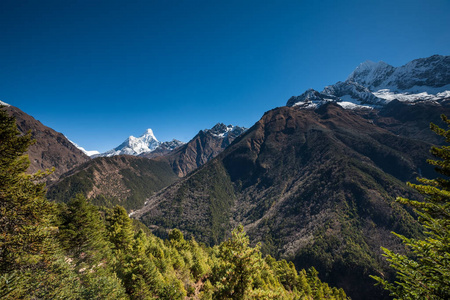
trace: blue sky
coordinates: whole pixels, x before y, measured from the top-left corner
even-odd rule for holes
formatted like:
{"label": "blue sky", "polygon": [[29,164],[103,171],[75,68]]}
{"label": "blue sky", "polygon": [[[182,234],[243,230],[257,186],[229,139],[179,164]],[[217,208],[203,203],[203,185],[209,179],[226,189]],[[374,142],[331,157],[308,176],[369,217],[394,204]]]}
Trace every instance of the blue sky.
{"label": "blue sky", "polygon": [[1,0],[0,5],[0,99],[19,108],[89,150],[106,151],[118,145],[130,135],[138,136],[150,127],[160,141],[175,139],[187,141],[201,129],[208,128],[219,122],[250,127],[268,110],[285,104],[290,96],[299,95],[309,88],[321,90],[325,86],[345,79],[358,64],[366,60],[383,61],[398,67],[413,59],[437,54],[450,55],[450,0],[398,1],[343,1],[263,1],[227,1],[167,0],[151,1],[39,0],[31,1]]}

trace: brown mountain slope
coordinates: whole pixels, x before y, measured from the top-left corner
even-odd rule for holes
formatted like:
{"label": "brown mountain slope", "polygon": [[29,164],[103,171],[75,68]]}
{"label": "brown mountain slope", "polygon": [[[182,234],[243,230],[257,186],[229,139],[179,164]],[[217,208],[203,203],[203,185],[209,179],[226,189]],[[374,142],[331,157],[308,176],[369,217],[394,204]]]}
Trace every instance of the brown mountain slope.
{"label": "brown mountain slope", "polygon": [[8,106],[4,108],[10,115],[15,117],[17,126],[20,132],[25,133],[31,131],[33,139],[37,141],[29,149],[27,153],[31,163],[28,172],[33,173],[39,170],[45,170],[55,167],[55,171],[49,176],[48,183],[51,184],[54,182],[64,173],[91,159],[77,148],[62,134],[44,125],[36,119],[13,106]]}
{"label": "brown mountain slope", "polygon": [[391,249],[400,247],[400,243],[390,234],[392,230],[408,235],[419,234],[414,219],[401,207],[392,200],[399,195],[408,195],[413,192],[407,188],[403,181],[413,180],[420,172],[426,176],[433,176],[433,171],[425,162],[431,144],[396,135],[378,126],[373,121],[363,118],[356,112],[345,110],[333,104],[328,104],[315,111],[283,107],[268,112],[250,129],[213,160],[148,200],[147,205],[133,215],[148,225],[162,229],[177,227],[203,241],[212,244],[221,241],[229,229],[240,223],[244,224],[253,242],[262,242],[262,249],[267,253],[292,260],[301,268],[314,265],[326,281],[343,288],[355,299],[378,299],[382,297],[382,291],[374,286],[368,275],[386,273],[386,264],[381,257],[380,245]]}
{"label": "brown mountain slope", "polygon": [[83,194],[95,204],[104,206],[113,207],[117,204],[123,206],[128,210],[136,209],[143,206],[145,201],[154,193],[174,182],[177,178],[168,164],[164,162],[159,162],[145,158],[125,155],[119,155],[110,157],[98,157],[89,161],[73,170],[63,175],[62,179],[49,188],[47,195],[48,198],[55,201],[66,202],[68,201],[79,193]]}
{"label": "brown mountain slope", "polygon": [[[227,126],[221,123],[219,123],[209,130],[202,130],[192,139],[187,143],[179,147],[162,157],[155,158],[155,159],[168,162],[172,167],[175,173],[180,177],[186,176],[186,175],[204,164],[219,154],[246,129],[236,126],[234,130],[229,132],[223,136],[214,133],[217,132],[224,132]],[[149,158],[154,157],[154,153],[149,153]]]}
{"label": "brown mountain slope", "polygon": [[441,114],[450,115],[450,98],[442,100],[439,104],[437,103],[430,103],[418,102],[413,105],[395,100],[391,102],[373,116],[374,122],[379,126],[399,135],[421,140],[436,144],[442,143],[442,141],[438,135],[432,133],[429,129],[430,122],[444,126],[440,117]]}

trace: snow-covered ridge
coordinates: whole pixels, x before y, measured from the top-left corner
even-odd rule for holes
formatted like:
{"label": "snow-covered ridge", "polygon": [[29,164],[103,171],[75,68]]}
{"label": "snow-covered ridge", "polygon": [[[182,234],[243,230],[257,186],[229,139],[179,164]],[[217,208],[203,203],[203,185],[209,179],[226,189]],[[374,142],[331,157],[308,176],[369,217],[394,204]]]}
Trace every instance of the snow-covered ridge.
{"label": "snow-covered ridge", "polygon": [[153,152],[157,150],[166,151],[171,151],[185,143],[178,140],[174,139],[170,141],[162,142],[158,141],[158,140],[154,134],[152,129],[147,129],[140,137],[129,136],[122,144],[115,148],[106,152],[100,154],[95,156],[104,156],[109,157],[122,154],[138,156],[147,153]]}
{"label": "snow-covered ridge", "polygon": [[[113,149],[95,156],[102,156],[109,157],[117,155],[127,154],[128,155],[141,156],[151,152],[162,153],[169,152],[185,144],[185,143],[175,139],[170,141],[162,142],[158,141],[153,132],[152,129],[148,129],[139,137],[130,136],[120,145]],[[229,135],[236,137],[246,130],[246,128],[229,125],[227,126],[221,123],[217,123],[213,128],[204,130],[202,131],[207,132],[215,137],[223,139]]]}
{"label": "snow-covered ridge", "polygon": [[413,93],[419,93],[424,91],[428,88],[434,88],[435,93],[444,92],[443,86],[450,84],[450,56],[433,55],[427,58],[416,59],[400,67],[394,67],[384,62],[372,63],[374,62],[365,62],[359,65],[349,76],[346,81],[352,81],[365,86],[372,91],[376,91],[382,89],[389,89],[394,92],[399,92],[407,91]]}
{"label": "snow-covered ridge", "polygon": [[11,105],[7,103],[0,100],[0,105],[7,106],[11,106]]}
{"label": "snow-covered ridge", "polygon": [[86,149],[82,147],[77,144],[66,137],[69,142],[70,142],[77,148],[87,155],[91,157],[92,156],[100,154],[100,152],[96,150],[84,150]]}
{"label": "snow-covered ridge", "polygon": [[370,61],[363,62],[347,77],[346,81],[327,86],[320,92],[311,89],[299,96],[293,96],[287,101],[287,106],[294,106],[302,108],[315,108],[327,102],[335,102],[343,107],[349,109],[366,108],[378,108],[383,106],[393,100],[398,100],[403,102],[414,103],[418,101],[431,101],[438,104],[441,100],[450,98],[450,56],[435,55],[427,58],[417,59],[399,67],[394,67],[386,63],[381,61],[377,63]]}

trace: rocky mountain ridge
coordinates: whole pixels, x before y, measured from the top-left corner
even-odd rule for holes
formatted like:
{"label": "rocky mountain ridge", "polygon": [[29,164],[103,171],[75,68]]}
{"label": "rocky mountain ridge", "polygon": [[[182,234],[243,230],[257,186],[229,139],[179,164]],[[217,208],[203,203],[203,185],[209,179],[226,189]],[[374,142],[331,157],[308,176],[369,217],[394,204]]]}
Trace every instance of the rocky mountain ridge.
{"label": "rocky mountain ridge", "polygon": [[336,102],[342,107],[349,109],[362,108],[381,108],[391,101],[396,100],[411,103],[427,101],[439,104],[450,99],[450,56],[434,55],[427,58],[416,59],[400,67],[394,67],[384,62],[377,62],[367,61],[360,64],[348,77],[344,82],[339,82],[333,85],[327,86],[320,92],[311,89],[300,95],[291,97],[287,102],[287,106],[296,106],[300,108],[307,108],[314,109],[327,102]]}
{"label": "rocky mountain ridge", "polygon": [[198,134],[187,143],[167,154],[155,159],[169,163],[172,167],[174,172],[181,178],[196,169],[215,157],[230,145],[233,141],[247,130],[246,128],[238,126],[228,125],[228,126],[222,123],[218,123],[210,129],[200,130]]}
{"label": "rocky mountain ridge", "polygon": [[36,141],[27,151],[30,161],[29,173],[34,173],[38,171],[55,168],[53,173],[47,177],[47,184],[52,184],[57,181],[60,176],[70,170],[90,160],[88,156],[80,150],[62,134],[44,125],[39,121],[24,112],[18,108],[1,101],[1,104],[8,113],[16,119],[17,127],[21,133],[25,134],[30,130],[32,137]]}
{"label": "rocky mountain ridge", "polygon": [[[191,171],[207,162],[225,149],[245,128],[218,123],[211,129],[202,130],[189,142],[180,146],[181,141],[175,141],[160,143],[152,152],[143,152],[137,156],[123,154],[106,157],[97,157],[67,173],[53,186],[48,191],[48,198],[57,201],[66,202],[80,193],[84,195],[96,204],[111,207],[117,204],[124,206],[129,212],[142,207],[147,199],[154,193],[165,187]],[[154,135],[149,130],[149,135]],[[154,140],[151,136],[150,141]]]}
{"label": "rocky mountain ridge", "polygon": [[128,155],[118,155],[109,157],[97,157],[75,168],[64,174],[57,183],[50,187],[47,193],[47,198],[54,201],[61,202],[67,202],[78,194],[82,194],[95,204],[112,208],[116,205],[120,205],[124,207],[128,210],[136,209],[143,206],[145,201],[154,193],[160,190],[178,179],[171,169],[166,163],[160,162],[145,158]]}
{"label": "rocky mountain ridge", "polygon": [[[98,156],[108,157],[125,154],[128,155],[140,156],[149,158],[153,158],[167,155],[177,148],[183,146],[185,143],[175,139],[171,141],[162,142],[158,141],[153,132],[152,129],[148,129],[139,137],[130,136],[119,146],[113,149],[103,153],[94,155],[91,157],[100,157]],[[242,133],[246,129],[242,127],[230,125],[225,125],[222,123],[218,123],[210,129],[204,129],[203,132],[207,132],[217,138],[225,141],[224,144],[228,145],[230,141]]]}

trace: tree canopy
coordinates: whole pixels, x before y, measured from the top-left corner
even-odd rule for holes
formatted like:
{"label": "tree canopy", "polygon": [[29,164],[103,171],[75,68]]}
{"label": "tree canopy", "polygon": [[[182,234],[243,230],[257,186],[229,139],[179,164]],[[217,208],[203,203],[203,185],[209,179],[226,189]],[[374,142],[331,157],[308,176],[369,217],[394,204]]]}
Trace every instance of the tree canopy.
{"label": "tree canopy", "polygon": [[[395,233],[394,234],[400,238],[410,251],[408,254],[399,254],[384,248],[385,255],[393,268],[397,271],[397,279],[393,284],[377,276],[371,276],[397,299],[450,299],[450,170],[450,146],[432,146],[431,153],[437,158],[427,162],[435,166],[435,170],[442,176],[435,179],[418,178],[419,184],[407,183],[424,196],[424,201],[413,200],[399,197],[397,201],[413,208],[419,216],[418,220],[423,227],[425,235],[424,239],[411,238]],[[445,130],[432,123],[430,128],[437,134],[445,138],[446,143],[450,143],[450,130]],[[450,121],[446,116],[442,116],[443,121],[450,127]]]}

